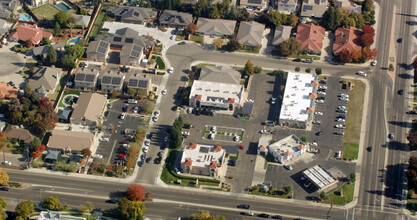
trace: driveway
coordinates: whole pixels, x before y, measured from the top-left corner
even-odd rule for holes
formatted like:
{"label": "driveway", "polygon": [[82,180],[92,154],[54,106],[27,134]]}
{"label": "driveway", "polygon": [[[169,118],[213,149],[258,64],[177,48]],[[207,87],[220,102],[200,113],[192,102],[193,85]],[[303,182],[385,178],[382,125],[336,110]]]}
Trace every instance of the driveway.
{"label": "driveway", "polygon": [[3,46],[0,50],[0,81],[7,82],[12,81],[17,85],[15,86],[19,86],[23,84],[24,80],[20,74],[19,75],[19,70],[20,70],[25,67],[26,60],[24,55],[19,53],[14,52],[10,50],[16,43],[9,43],[9,46],[3,45]]}

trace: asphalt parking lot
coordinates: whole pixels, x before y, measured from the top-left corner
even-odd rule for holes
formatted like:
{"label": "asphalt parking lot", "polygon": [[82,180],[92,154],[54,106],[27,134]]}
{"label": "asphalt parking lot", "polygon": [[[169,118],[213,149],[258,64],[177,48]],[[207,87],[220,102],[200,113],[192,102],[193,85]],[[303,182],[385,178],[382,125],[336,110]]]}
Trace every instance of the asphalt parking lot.
{"label": "asphalt parking lot", "polygon": [[241,143],[244,132],[244,129],[240,128],[235,128],[219,126],[210,125],[206,125],[204,130],[210,132],[208,133],[204,132],[204,138],[210,140],[229,142]]}

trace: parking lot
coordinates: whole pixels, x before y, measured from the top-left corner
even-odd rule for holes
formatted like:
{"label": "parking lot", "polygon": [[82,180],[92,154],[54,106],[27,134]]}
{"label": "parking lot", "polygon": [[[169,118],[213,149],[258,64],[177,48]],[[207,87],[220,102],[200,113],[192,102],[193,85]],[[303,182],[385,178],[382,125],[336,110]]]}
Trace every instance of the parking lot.
{"label": "parking lot", "polygon": [[204,134],[203,138],[211,140],[221,141],[228,142],[232,142],[241,143],[244,132],[244,129],[240,128],[235,128],[219,126],[210,125],[206,125]]}

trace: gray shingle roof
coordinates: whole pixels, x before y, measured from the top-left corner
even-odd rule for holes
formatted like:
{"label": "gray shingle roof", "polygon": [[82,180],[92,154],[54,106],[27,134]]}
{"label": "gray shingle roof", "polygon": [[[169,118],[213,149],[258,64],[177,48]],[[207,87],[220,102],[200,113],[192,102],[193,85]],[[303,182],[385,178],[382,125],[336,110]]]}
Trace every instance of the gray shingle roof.
{"label": "gray shingle roof", "polygon": [[328,4],[328,0],[304,0],[302,4],[301,16],[306,17],[314,17],[321,18],[326,10],[327,10]]}
{"label": "gray shingle roof", "polygon": [[126,56],[134,58],[140,58],[141,53],[142,55],[143,48],[138,45],[134,44],[125,44],[122,48],[122,50],[120,54],[120,57],[124,57]]}
{"label": "gray shingle roof", "polygon": [[239,84],[241,76],[241,73],[229,67],[223,66],[215,66],[217,67],[211,66],[203,66],[201,70],[199,80],[202,81],[215,82],[224,83]]}
{"label": "gray shingle roof", "polygon": [[90,43],[86,52],[89,53],[93,52],[94,53],[99,53],[105,55],[107,50],[110,46],[110,43],[107,42],[102,40],[97,40]]}
{"label": "gray shingle roof", "polygon": [[159,23],[163,25],[180,26],[184,27],[191,23],[193,19],[192,15],[188,13],[174,11],[172,10],[166,10],[160,15],[159,22]]}
{"label": "gray shingle roof", "polygon": [[[33,51],[33,55],[38,56],[46,55],[48,54],[50,45],[44,45],[46,46],[41,46],[33,48],[32,53]],[[56,50],[60,48],[64,48],[65,46],[65,44],[61,43],[59,44],[52,44],[52,45],[55,49]]]}
{"label": "gray shingle roof", "polygon": [[263,32],[265,28],[265,25],[252,21],[248,22],[241,22],[239,28],[238,32],[237,37],[238,42],[243,45],[256,47],[257,46],[261,45],[262,37]]}
{"label": "gray shingle roof", "polygon": [[292,27],[290,26],[276,26],[276,27],[273,40],[272,45],[278,45],[284,41],[288,39],[289,39],[291,32]]}
{"label": "gray shingle roof", "polygon": [[124,44],[129,43],[137,44],[138,45],[144,48],[150,47],[152,46],[154,42],[150,40],[147,39],[146,36],[139,36],[137,31],[134,30],[130,28],[123,28],[118,30],[114,33],[108,33],[101,35],[95,37],[96,40],[103,40],[107,42],[110,42],[111,46],[111,47],[115,47],[122,48]]}
{"label": "gray shingle roof", "polygon": [[85,15],[80,15],[74,14],[70,16],[74,17],[76,20],[76,25],[78,26],[82,26],[87,27],[90,21],[90,18],[92,17]]}
{"label": "gray shingle roof", "polygon": [[62,73],[62,69],[58,68],[50,67],[37,67],[39,68],[35,69],[34,74],[28,81],[29,84],[31,88],[38,92],[50,91],[51,90],[55,89],[57,83]]}
{"label": "gray shingle roof", "polygon": [[225,35],[229,35],[229,36],[234,34],[234,30],[236,25],[236,21],[230,20],[216,19],[212,19],[204,18],[200,17],[198,20],[197,25],[198,30],[196,32],[202,33],[208,35],[213,35],[213,34],[218,36]]}
{"label": "gray shingle roof", "polygon": [[156,17],[157,13],[157,12],[152,10],[152,8],[133,7],[125,6],[112,5],[107,8],[107,11],[111,13],[119,20],[123,22],[130,23],[137,23],[141,24],[145,22],[147,20],[153,17]]}

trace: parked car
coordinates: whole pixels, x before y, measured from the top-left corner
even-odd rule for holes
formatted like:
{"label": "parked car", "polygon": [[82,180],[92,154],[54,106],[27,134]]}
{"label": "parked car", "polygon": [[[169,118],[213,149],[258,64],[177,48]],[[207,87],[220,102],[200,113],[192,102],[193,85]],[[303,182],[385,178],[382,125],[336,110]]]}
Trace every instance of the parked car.
{"label": "parked car", "polygon": [[313,114],[321,116],[324,114],[321,112],[316,112]]}
{"label": "parked car", "polygon": [[174,70],[174,69],[175,68],[171,67],[167,69],[167,72],[170,74],[172,74]]}
{"label": "parked car", "polygon": [[154,116],[153,119],[154,122],[157,122],[158,120],[158,116]]}
{"label": "parked car", "polygon": [[125,119],[126,115],[127,114],[123,113],[120,115],[120,119],[122,120]]}
{"label": "parked car", "polygon": [[406,113],[408,114],[417,114],[417,111],[415,110],[411,110]]}
{"label": "parked car", "polygon": [[273,106],[276,102],[276,98],[272,97],[271,99],[271,103]]}
{"label": "parked car", "polygon": [[149,148],[150,147],[146,146],[143,148],[143,152],[146,153],[148,152]]}
{"label": "parked car", "polygon": [[398,94],[401,95],[405,94],[404,93],[404,91],[405,90],[402,89],[398,90]]}
{"label": "parked car", "polygon": [[155,116],[159,116],[160,112],[160,110],[155,110],[154,113]]}
{"label": "parked car", "polygon": [[318,125],[321,125],[321,121],[320,120],[316,120],[311,123]]}
{"label": "parked car", "polygon": [[338,135],[344,135],[344,132],[342,131],[336,131],[335,134]]}
{"label": "parked car", "polygon": [[133,99],[128,99],[128,103],[131,104],[136,104],[139,102],[137,100]]}
{"label": "parked car", "polygon": [[213,126],[211,129],[211,131],[215,132],[216,130],[216,126]]}
{"label": "parked car", "polygon": [[289,165],[285,164],[283,167],[288,170],[292,170],[293,168]]}
{"label": "parked car", "polygon": [[365,77],[366,77],[366,73],[362,71],[358,71],[357,74],[358,75]]}
{"label": "parked car", "polygon": [[372,152],[372,148],[374,147],[370,146],[368,148],[367,146],[367,151],[370,152]]}
{"label": "parked car", "polygon": [[[388,136],[389,139],[394,139],[394,133],[390,133]],[[6,162],[7,162],[7,161],[6,160]]]}
{"label": "parked car", "polygon": [[146,156],[146,154],[142,154],[141,156],[141,160],[145,160]]}
{"label": "parked car", "polygon": [[338,128],[344,129],[345,127],[345,125],[341,124],[337,124],[333,127]]}
{"label": "parked car", "polygon": [[108,103],[107,107],[109,108],[107,109],[111,109],[113,104],[114,103]]}
{"label": "parked car", "polygon": [[319,99],[321,100],[316,100],[316,103],[324,103],[326,101]]}
{"label": "parked car", "polygon": [[142,167],[144,165],[143,161],[139,161],[138,164],[139,167]]}
{"label": "parked car", "polygon": [[315,135],[320,136],[322,133],[323,135],[323,132],[325,131],[321,130],[315,133],[317,134]]}
{"label": "parked car", "polygon": [[340,115],[336,117],[337,119],[342,118],[340,119],[345,119],[347,118],[343,115]]}
{"label": "parked car", "polygon": [[234,136],[233,141],[238,142],[240,141],[240,136]]}
{"label": "parked car", "polygon": [[326,92],[322,91],[318,91],[317,94],[322,95],[326,95]]}
{"label": "parked car", "polygon": [[308,63],[312,63],[314,61],[311,59],[306,59],[301,62]]}
{"label": "parked car", "polygon": [[167,90],[165,89],[161,91],[161,94],[164,95],[166,94]]}
{"label": "parked car", "polygon": [[327,89],[327,86],[320,86],[317,88],[322,89]]}
{"label": "parked car", "polygon": [[5,161],[1,163],[4,165],[8,165],[11,166],[13,164],[9,161]]}
{"label": "parked car", "polygon": [[237,208],[248,209],[250,208],[250,205],[245,204],[241,204],[237,206]]}
{"label": "parked car", "polygon": [[138,113],[139,108],[136,106],[133,108],[133,113]]}
{"label": "parked car", "polygon": [[148,157],[147,159],[146,157],[146,163],[150,163],[150,162],[152,159],[152,157]]}
{"label": "parked car", "polygon": [[242,149],[243,151],[244,147],[243,145],[238,145],[236,146],[240,148],[238,149]]}
{"label": "parked car", "polygon": [[144,141],[145,146],[149,146],[150,144],[150,139],[149,141],[148,139]]}
{"label": "parked car", "polygon": [[345,122],[345,119],[341,118],[339,118],[335,121],[340,122]]}
{"label": "parked car", "polygon": [[184,41],[182,41],[177,44],[179,45],[185,45],[187,43]]}
{"label": "parked car", "polygon": [[275,219],[281,219],[282,220],[283,218],[283,217],[279,215],[275,215],[270,218]]}
{"label": "parked car", "polygon": [[100,159],[104,157],[100,154],[95,154],[93,158],[96,159]]}
{"label": "parked car", "polygon": [[107,137],[102,137],[98,140],[101,142],[109,142],[109,138]]}
{"label": "parked car", "polygon": [[169,135],[168,135],[164,137],[164,142],[168,142],[169,138]]}
{"label": "parked car", "polygon": [[164,152],[165,151],[159,151],[157,154],[158,157],[162,157]]}
{"label": "parked car", "polygon": [[372,67],[373,66],[376,66],[377,62],[377,60],[375,60],[371,62]]}
{"label": "parked car", "polygon": [[215,134],[213,133],[211,134],[209,134],[208,138],[210,139],[214,139],[215,138]]}
{"label": "parked car", "polygon": [[180,174],[181,173],[179,169],[176,167],[172,170],[177,174]]}
{"label": "parked car", "polygon": [[295,58],[297,59],[294,59],[291,61],[296,62],[301,62],[303,60],[299,58]]}

